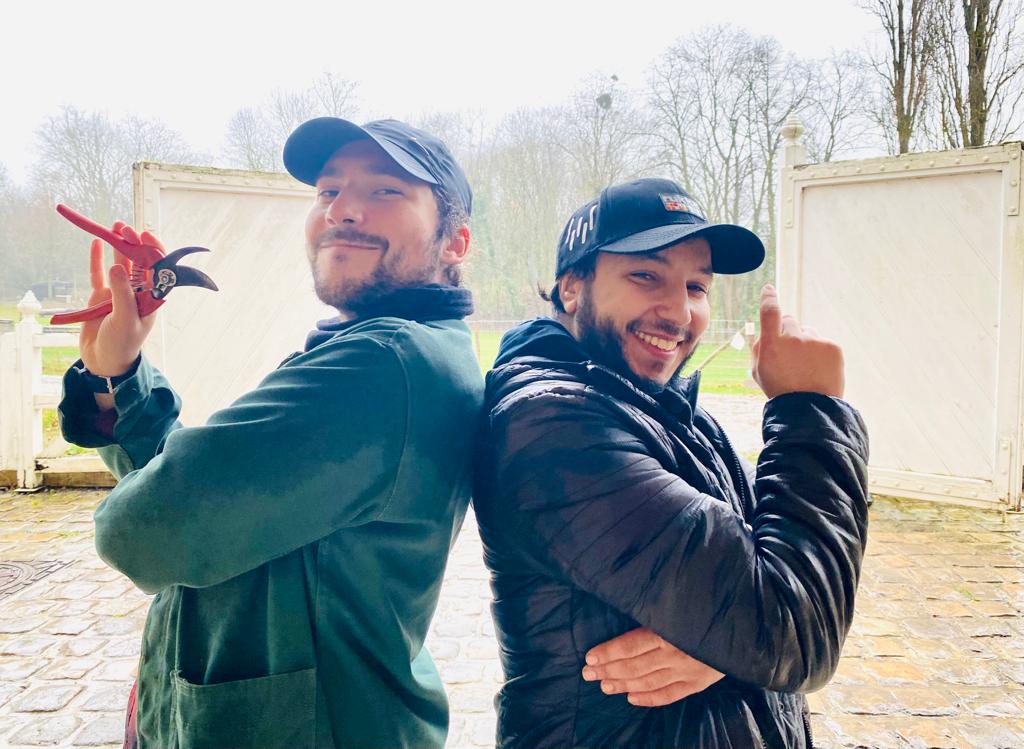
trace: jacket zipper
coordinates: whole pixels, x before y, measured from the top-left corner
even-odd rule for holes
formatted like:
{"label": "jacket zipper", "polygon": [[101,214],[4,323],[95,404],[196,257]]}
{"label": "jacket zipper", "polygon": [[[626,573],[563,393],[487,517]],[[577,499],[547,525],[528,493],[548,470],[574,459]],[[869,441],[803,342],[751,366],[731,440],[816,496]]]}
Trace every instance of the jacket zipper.
{"label": "jacket zipper", "polygon": [[807,742],[807,749],[814,749],[814,745],[813,740],[810,723],[809,715],[806,709],[806,704],[805,706],[805,710],[801,713],[805,729]]}

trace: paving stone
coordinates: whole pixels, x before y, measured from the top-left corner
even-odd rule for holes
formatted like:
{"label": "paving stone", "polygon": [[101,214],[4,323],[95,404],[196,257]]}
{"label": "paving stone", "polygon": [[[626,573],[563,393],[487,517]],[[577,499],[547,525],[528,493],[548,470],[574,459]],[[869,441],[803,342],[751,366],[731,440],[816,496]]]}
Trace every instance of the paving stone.
{"label": "paving stone", "polygon": [[23,692],[25,688],[22,684],[0,684],[0,707],[2,707],[13,698],[17,696]]}
{"label": "paving stone", "polygon": [[93,746],[122,743],[124,738],[124,718],[116,716],[98,716],[86,724],[73,738],[72,744],[76,746]]}
{"label": "paving stone", "polygon": [[869,678],[878,683],[887,685],[920,684],[926,683],[926,674],[915,665],[901,658],[866,660],[863,666]]}
{"label": "paving stone", "polygon": [[47,622],[40,631],[51,634],[79,635],[95,623],[95,618],[71,617],[62,617],[57,619],[53,619]]}
{"label": "paving stone", "polygon": [[1014,660],[1000,664],[1000,672],[1005,675],[1007,679],[1015,683],[1024,685],[1024,660]]}
{"label": "paving stone", "polygon": [[[458,656],[460,649],[460,643],[457,639],[445,638],[428,639],[428,649],[432,656],[436,660],[441,660],[452,659]],[[431,633],[436,633],[436,627]]]}
{"label": "paving stone", "polygon": [[81,691],[81,687],[73,685],[48,685],[36,687],[16,699],[12,703],[13,710],[17,712],[52,712],[58,710],[66,705]]}
{"label": "paving stone", "polygon": [[[880,719],[866,715],[835,715],[823,718],[819,724],[815,739],[815,746],[866,749],[905,749],[905,745],[895,729],[884,716]],[[835,743],[820,743],[820,735],[825,732],[821,729],[829,730],[835,738]]]}
{"label": "paving stone", "polygon": [[134,681],[138,663],[137,659],[117,659],[105,663],[91,673],[91,677],[97,681],[114,681],[124,683]]}
{"label": "paving stone", "polygon": [[1019,619],[1021,615],[1021,607],[1012,605],[998,601],[976,601],[971,605],[976,615],[980,616],[996,618],[1010,618]]}
{"label": "paving stone", "polygon": [[117,640],[113,642],[103,651],[103,656],[111,658],[138,657],[141,652],[141,638],[137,637],[130,637]]}
{"label": "paving stone", "polygon": [[98,665],[100,661],[96,659],[61,659],[53,661],[50,666],[37,674],[37,678],[45,680],[80,680],[88,673]]}
{"label": "paving stone", "polygon": [[941,600],[943,601],[926,601],[923,606],[925,613],[933,617],[972,617],[974,613],[974,607],[959,601]]}
{"label": "paving stone", "polygon": [[967,635],[973,637],[1012,637],[1017,634],[1009,623],[1002,619],[979,617],[973,617],[966,619],[957,619],[957,626]]}
{"label": "paving stone", "polygon": [[900,622],[899,626],[903,628],[910,634],[916,637],[927,638],[944,639],[962,636],[962,632],[953,621],[926,617],[907,617]]}
{"label": "paving stone", "polygon": [[881,688],[876,685],[865,686],[853,685],[834,685],[829,687],[829,700],[845,713],[860,715],[886,715],[898,709],[896,700],[891,690],[886,688]]}
{"label": "paving stone", "polygon": [[465,714],[493,712],[494,708],[493,702],[494,692],[489,689],[483,689],[474,685],[454,685],[448,689],[449,697],[453,712],[457,711]]}
{"label": "paving stone", "polygon": [[841,659],[831,683],[838,685],[857,685],[869,682],[869,677],[864,667],[864,663],[863,659],[857,658],[847,658],[845,657]]}
{"label": "paving stone", "polygon": [[948,660],[934,663],[934,672],[941,680],[948,683],[969,686],[998,686],[1002,680],[998,670],[989,667],[985,664],[976,662]]}
{"label": "paving stone", "polygon": [[958,721],[953,727],[961,738],[961,743],[956,749],[1020,749],[1024,744],[1024,723],[1017,719],[1011,718],[978,718],[970,717]]}
{"label": "paving stone", "polygon": [[54,591],[56,597],[61,599],[76,600],[80,600],[88,598],[99,588],[99,584],[88,582],[79,582],[66,583]]}
{"label": "paving stone", "polygon": [[37,658],[8,658],[0,659],[0,683],[7,683],[23,681],[46,665],[49,662],[45,659]]}
{"label": "paving stone", "polygon": [[463,647],[466,659],[479,660],[497,663],[498,659],[498,651],[497,644],[493,639],[487,638],[474,638],[466,643]]}
{"label": "paving stone", "polygon": [[906,741],[906,745],[914,749],[965,749],[963,736],[950,721],[944,718],[928,717],[918,717],[914,716],[902,721],[895,729],[898,735]]}
{"label": "paving stone", "polygon": [[124,617],[136,613],[144,617],[145,612],[148,608],[149,603],[148,599],[126,593],[123,598],[104,600],[94,604],[91,610],[94,615],[99,618]]}
{"label": "paving stone", "polygon": [[117,599],[123,596],[133,587],[125,581],[118,580],[113,582],[106,583],[96,590],[91,596],[92,599]]}
{"label": "paving stone", "polygon": [[[912,657],[913,651],[905,639],[896,637],[863,637],[857,642],[869,657],[882,658],[889,658],[893,657],[906,658]],[[844,645],[844,656],[849,653]]]}
{"label": "paving stone", "polygon": [[962,712],[979,716],[1024,717],[1024,690],[1016,689],[1009,693],[1006,686],[992,687],[980,687],[970,688],[959,686],[953,688]]}
{"label": "paving stone", "polygon": [[443,679],[446,684],[456,684],[475,683],[481,681],[483,677],[484,664],[467,661],[462,661],[449,664],[442,670],[442,675]]}
{"label": "paving stone", "polygon": [[37,629],[45,623],[45,619],[37,616],[8,620],[0,620],[0,634],[23,634]]}
{"label": "paving stone", "polygon": [[487,719],[479,718],[476,720],[470,735],[470,742],[475,746],[494,747],[496,738],[496,719],[490,715]]}
{"label": "paving stone", "polygon": [[905,634],[898,623],[874,617],[860,616],[855,616],[851,631],[851,635],[856,636],[875,636],[879,637],[888,636],[899,637]]}
{"label": "paving stone", "polygon": [[96,620],[88,630],[88,634],[98,636],[112,636],[125,635],[139,631],[139,622],[130,617],[111,617]]}
{"label": "paving stone", "polygon": [[0,607],[0,619],[22,619],[26,617],[35,617],[48,611],[56,605],[54,601],[35,601],[16,601],[7,603],[2,607]]}
{"label": "paving stone", "polygon": [[20,745],[41,746],[58,744],[65,740],[76,730],[80,723],[79,719],[72,715],[61,715],[59,716],[49,716],[44,720],[32,720],[10,734],[8,740],[11,746]]}
{"label": "paving stone", "polygon": [[475,634],[478,626],[478,618],[453,613],[442,620],[434,622],[434,632],[440,637],[456,637],[460,638],[469,637]]}
{"label": "paving stone", "polygon": [[33,656],[39,656],[54,644],[53,638],[35,635],[22,637],[8,641],[0,642],[0,655]]}
{"label": "paving stone", "polygon": [[79,616],[91,612],[96,606],[96,601],[89,599],[75,601],[63,600],[59,602],[59,607],[49,613],[58,613],[63,616]]}
{"label": "paving stone", "polygon": [[106,712],[125,713],[131,686],[130,682],[115,686],[92,687],[83,697],[80,703],[80,709],[89,712]]}
{"label": "paving stone", "polygon": [[955,716],[962,712],[957,698],[951,687],[932,684],[928,686],[899,686],[889,688],[893,698],[894,713],[906,713],[911,715],[932,717],[945,716]]}
{"label": "paving stone", "polygon": [[75,637],[67,639],[61,643],[58,652],[62,655],[77,658],[91,654],[103,646],[109,641],[105,638],[89,637]]}

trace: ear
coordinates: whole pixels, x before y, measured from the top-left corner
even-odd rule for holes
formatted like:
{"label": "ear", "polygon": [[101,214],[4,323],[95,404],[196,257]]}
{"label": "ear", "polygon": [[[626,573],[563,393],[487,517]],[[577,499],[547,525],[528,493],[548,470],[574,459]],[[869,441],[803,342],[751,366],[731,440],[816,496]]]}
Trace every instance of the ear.
{"label": "ear", "polygon": [[468,226],[463,224],[447,241],[441,252],[441,262],[446,265],[457,265],[463,263],[469,251],[470,245],[470,231]]}
{"label": "ear", "polygon": [[571,271],[567,271],[558,281],[559,297],[566,314],[573,315],[578,307],[580,295],[584,283],[582,279]]}

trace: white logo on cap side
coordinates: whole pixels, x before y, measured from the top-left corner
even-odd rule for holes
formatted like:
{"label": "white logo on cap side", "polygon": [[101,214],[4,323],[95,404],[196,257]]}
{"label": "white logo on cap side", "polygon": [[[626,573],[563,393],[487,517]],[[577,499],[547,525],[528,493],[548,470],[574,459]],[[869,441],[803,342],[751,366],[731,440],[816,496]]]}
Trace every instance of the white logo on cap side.
{"label": "white logo on cap side", "polygon": [[596,204],[591,207],[585,224],[583,216],[580,216],[575,223],[575,226],[570,230],[566,240],[567,248],[567,252],[573,252],[575,242],[578,237],[582,245],[586,243],[586,238],[588,233],[593,231],[596,215],[597,206]]}

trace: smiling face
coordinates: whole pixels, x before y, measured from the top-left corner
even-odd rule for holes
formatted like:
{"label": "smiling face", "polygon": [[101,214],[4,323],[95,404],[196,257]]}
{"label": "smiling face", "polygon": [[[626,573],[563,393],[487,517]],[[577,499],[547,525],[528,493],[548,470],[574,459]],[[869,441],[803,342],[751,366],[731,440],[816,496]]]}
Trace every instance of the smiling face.
{"label": "smiling face", "polygon": [[308,253],[318,298],[343,313],[356,313],[361,306],[398,288],[440,281],[443,265],[461,263],[468,244],[468,231],[464,226],[452,237],[438,237],[438,206],[430,185],[406,173],[374,141],[363,139],[351,142],[339,149],[325,165],[317,181],[317,199],[307,217],[305,228]]}
{"label": "smiling face", "polygon": [[709,290],[713,279],[710,246],[702,237],[678,243],[654,253],[636,254],[598,253],[593,277],[582,279],[568,272],[560,279],[559,294],[567,314],[572,317],[571,330],[594,358],[634,380],[664,386],[674,377],[693,353],[710,320]]}

